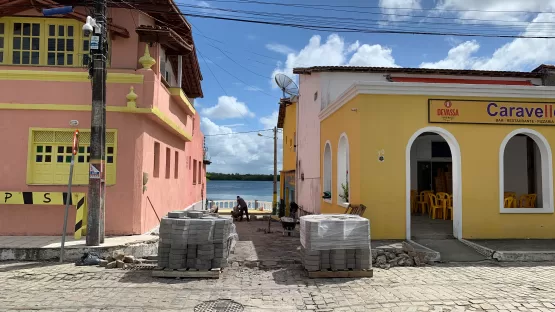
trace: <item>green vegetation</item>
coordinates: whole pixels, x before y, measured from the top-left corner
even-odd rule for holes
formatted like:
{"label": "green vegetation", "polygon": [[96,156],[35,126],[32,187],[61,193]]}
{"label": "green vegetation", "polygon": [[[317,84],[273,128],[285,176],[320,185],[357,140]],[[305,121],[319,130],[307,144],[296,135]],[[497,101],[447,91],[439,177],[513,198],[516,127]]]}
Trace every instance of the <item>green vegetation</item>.
{"label": "green vegetation", "polygon": [[[232,174],[207,172],[209,173],[206,174],[207,180],[216,181],[220,180],[220,181],[224,180],[235,181],[273,181],[273,174],[240,174],[236,173]],[[278,174],[277,178],[279,182],[280,177]]]}

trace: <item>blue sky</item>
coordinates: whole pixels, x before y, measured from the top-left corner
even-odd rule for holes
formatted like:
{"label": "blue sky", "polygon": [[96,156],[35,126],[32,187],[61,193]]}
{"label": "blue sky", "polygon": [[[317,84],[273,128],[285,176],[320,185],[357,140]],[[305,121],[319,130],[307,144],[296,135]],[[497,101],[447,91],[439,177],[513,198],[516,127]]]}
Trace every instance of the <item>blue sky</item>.
{"label": "blue sky", "polygon": [[[291,75],[291,68],[300,66],[325,65],[387,66],[519,70],[530,70],[542,63],[553,61],[555,45],[552,39],[525,39],[393,34],[344,33],[235,22],[195,17],[187,17],[193,26],[193,33],[203,76],[204,98],[195,101],[202,118],[202,128],[205,134],[231,133],[272,128],[276,123],[278,104],[281,93],[274,85],[272,78],[275,73],[281,72]],[[255,0],[178,0],[181,10],[185,13],[215,16],[232,16],[248,19],[272,20],[276,22],[318,25],[333,23],[369,29],[388,30],[515,35],[555,35],[555,14],[550,14],[555,6],[555,0],[322,0],[262,0],[258,2],[316,5],[310,8],[286,5],[260,4]],[[273,148],[272,139],[251,133],[207,137],[207,144],[214,163],[208,170],[217,172],[272,173]],[[271,131],[262,133],[271,137]]]}

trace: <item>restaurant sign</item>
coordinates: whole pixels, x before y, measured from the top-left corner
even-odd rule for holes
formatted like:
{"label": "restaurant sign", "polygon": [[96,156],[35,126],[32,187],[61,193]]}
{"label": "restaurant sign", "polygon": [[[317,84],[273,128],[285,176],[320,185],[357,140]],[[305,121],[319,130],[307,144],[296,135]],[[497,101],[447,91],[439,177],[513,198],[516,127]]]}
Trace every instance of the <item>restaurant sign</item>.
{"label": "restaurant sign", "polygon": [[555,125],[555,103],[508,102],[496,101],[446,100],[448,99],[428,99],[429,110],[428,119],[429,123],[458,123],[481,124],[509,124],[520,125],[524,124],[541,125]]}

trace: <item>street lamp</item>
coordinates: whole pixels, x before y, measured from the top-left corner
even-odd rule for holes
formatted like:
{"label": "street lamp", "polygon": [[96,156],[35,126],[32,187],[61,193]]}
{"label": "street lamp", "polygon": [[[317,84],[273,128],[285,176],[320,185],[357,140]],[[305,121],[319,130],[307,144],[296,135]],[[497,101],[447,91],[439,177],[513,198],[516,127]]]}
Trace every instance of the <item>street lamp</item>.
{"label": "street lamp", "polygon": [[[273,131],[274,135],[273,137],[274,141],[274,168],[273,189],[273,200],[272,205],[273,203],[272,215],[276,215],[277,209],[277,127],[274,127]],[[258,133],[258,136],[263,137],[269,137],[264,135],[260,133]]]}

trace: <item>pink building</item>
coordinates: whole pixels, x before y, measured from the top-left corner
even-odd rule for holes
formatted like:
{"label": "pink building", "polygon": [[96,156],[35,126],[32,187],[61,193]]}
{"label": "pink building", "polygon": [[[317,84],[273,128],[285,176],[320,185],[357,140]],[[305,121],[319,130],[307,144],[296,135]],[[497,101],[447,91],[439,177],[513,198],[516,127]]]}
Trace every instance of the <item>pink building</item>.
{"label": "pink building", "polygon": [[[106,217],[105,222],[106,235],[142,234],[155,227],[168,211],[201,207],[206,188],[203,143],[204,137],[200,129],[200,118],[194,107],[194,98],[203,96],[201,85],[202,78],[192,37],[191,26],[180,13],[172,0],[154,0],[147,4],[120,4],[110,1],[108,13],[109,51],[107,85]],[[0,141],[3,147],[0,158],[0,235],[61,235],[64,205],[37,205],[37,196],[46,196],[42,192],[51,192],[50,197],[54,198],[67,190],[72,134],[76,127],[81,133],[80,149],[75,159],[74,192],[87,194],[88,180],[88,147],[90,140],[91,82],[88,77],[89,49],[90,37],[85,37],[82,28],[89,8],[79,6],[83,1],[60,0],[14,1],[0,1]],[[59,5],[75,5],[75,12],[62,17],[46,18],[40,13],[42,9]],[[75,222],[75,209],[70,209],[68,232],[72,234]],[[33,192],[12,197],[4,192]]]}

